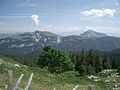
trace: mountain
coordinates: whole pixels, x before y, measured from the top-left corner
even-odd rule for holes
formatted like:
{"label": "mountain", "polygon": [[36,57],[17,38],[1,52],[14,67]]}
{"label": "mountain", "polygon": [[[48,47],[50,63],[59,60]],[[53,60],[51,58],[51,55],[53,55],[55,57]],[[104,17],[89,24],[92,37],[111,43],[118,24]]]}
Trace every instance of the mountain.
{"label": "mountain", "polygon": [[3,39],[9,37],[18,35],[20,33],[13,33],[15,34],[9,33],[0,33],[0,39]]}
{"label": "mountain", "polygon": [[81,38],[96,38],[108,36],[106,34],[93,31],[94,30],[89,30],[85,32],[80,35]]}
{"label": "mountain", "polygon": [[46,45],[51,44],[49,45],[60,43],[62,39],[63,38],[59,35],[54,34],[49,32],[36,31],[34,32],[28,32],[16,35],[10,36],[5,38],[1,38],[0,41],[0,52],[5,52],[6,54],[6,52],[11,54],[11,52],[15,52],[15,54],[23,54],[30,53],[32,52],[40,49],[41,51],[41,47],[42,48]]}
{"label": "mountain", "polygon": [[[42,31],[28,32],[15,35],[11,35],[4,38],[0,38],[0,53],[2,54],[14,56],[17,56],[17,58],[22,58],[23,60],[23,56],[24,54],[25,58],[32,59],[31,57],[34,56],[36,52],[36,55],[40,55],[39,54],[42,50],[44,46],[49,45],[56,49],[62,49],[68,52],[77,52],[81,50],[83,47],[86,50],[92,49],[102,51],[111,51],[120,48],[120,38],[116,37],[108,36],[105,34],[97,32],[90,30],[88,30],[80,35],[62,36],[49,32],[45,31]],[[30,58],[29,55],[31,56]],[[18,57],[19,56],[21,57]]]}
{"label": "mountain", "polygon": [[110,51],[115,49],[120,48],[120,38],[116,37],[105,36],[107,37],[93,38],[84,38],[84,39],[79,37],[79,38],[74,37],[76,38],[65,37],[64,36],[62,41],[59,45],[58,44],[59,48],[61,48],[67,51],[72,51],[72,52],[76,51],[74,52],[78,51],[77,52],[81,50],[83,48],[86,50],[92,49],[96,50],[105,51]]}
{"label": "mountain", "polygon": [[4,33],[0,33],[0,39],[5,38],[10,36],[12,34]]}
{"label": "mountain", "polygon": [[24,63],[25,63],[27,59],[28,60],[30,61],[35,60],[35,56],[38,55],[39,55],[40,52],[44,46],[49,44],[50,45],[55,45],[61,42],[62,38],[60,35],[57,35],[53,33],[44,31],[37,31],[33,32],[27,32],[16,35],[12,35],[8,36],[5,38],[1,38],[0,41],[0,53],[4,55],[15,57],[19,60],[21,60],[21,59],[25,61],[20,61]]}

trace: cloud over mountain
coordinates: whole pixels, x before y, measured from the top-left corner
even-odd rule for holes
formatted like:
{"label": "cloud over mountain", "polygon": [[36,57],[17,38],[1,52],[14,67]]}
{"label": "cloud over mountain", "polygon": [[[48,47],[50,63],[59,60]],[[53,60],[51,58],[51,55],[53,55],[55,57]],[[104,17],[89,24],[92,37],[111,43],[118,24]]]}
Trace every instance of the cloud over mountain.
{"label": "cloud over mountain", "polygon": [[88,17],[106,17],[104,16],[114,17],[114,15],[116,11],[115,9],[92,9],[87,11],[83,11],[82,10],[81,15]]}
{"label": "cloud over mountain", "polygon": [[31,19],[36,23],[34,24],[39,25],[39,20],[40,22],[39,17],[38,15],[34,15],[34,13],[31,17]]}

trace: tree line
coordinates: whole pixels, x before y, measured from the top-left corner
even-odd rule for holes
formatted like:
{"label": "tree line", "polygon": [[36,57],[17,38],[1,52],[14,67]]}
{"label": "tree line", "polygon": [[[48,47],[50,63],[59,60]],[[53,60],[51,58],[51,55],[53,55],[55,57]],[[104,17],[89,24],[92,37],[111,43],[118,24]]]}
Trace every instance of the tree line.
{"label": "tree line", "polygon": [[50,47],[51,46],[46,46],[43,49],[43,51],[40,55],[37,63],[40,68],[45,68],[52,72],[61,73],[67,71],[75,70],[75,71],[79,72],[79,74],[83,76],[84,75],[94,75],[100,72],[104,69],[117,69],[117,70],[120,74],[120,56],[118,55],[109,55],[101,53],[102,52],[95,51],[91,49],[89,51],[85,51],[83,48],[80,52],[77,53],[74,53],[70,54],[65,52],[65,51],[60,50],[56,50]]}

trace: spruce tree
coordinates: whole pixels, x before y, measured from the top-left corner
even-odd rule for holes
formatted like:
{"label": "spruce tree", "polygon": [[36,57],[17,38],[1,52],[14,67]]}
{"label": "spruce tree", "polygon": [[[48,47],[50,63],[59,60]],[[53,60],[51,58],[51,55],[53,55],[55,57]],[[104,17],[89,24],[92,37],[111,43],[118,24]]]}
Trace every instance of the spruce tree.
{"label": "spruce tree", "polygon": [[71,60],[68,53],[64,52],[64,51],[52,49],[50,46],[45,46],[43,49],[43,51],[40,56],[38,62],[39,67],[48,69],[49,71],[54,72],[60,73],[63,72],[67,71],[74,70],[74,65]]}
{"label": "spruce tree", "polygon": [[79,67],[79,70],[78,71],[81,76],[87,75],[86,74],[86,69],[84,65],[82,63]]}

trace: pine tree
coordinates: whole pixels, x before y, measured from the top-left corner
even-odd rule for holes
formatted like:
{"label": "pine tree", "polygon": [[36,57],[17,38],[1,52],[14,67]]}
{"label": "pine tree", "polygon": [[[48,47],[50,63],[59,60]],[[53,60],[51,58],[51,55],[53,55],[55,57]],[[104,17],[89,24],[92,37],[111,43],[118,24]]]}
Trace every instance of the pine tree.
{"label": "pine tree", "polygon": [[88,70],[87,71],[88,75],[94,75],[95,73],[94,67],[92,65],[88,65]]}
{"label": "pine tree", "polygon": [[118,74],[120,75],[120,66],[118,66],[117,69]]}
{"label": "pine tree", "polygon": [[95,74],[95,53],[91,48],[88,53],[87,60],[86,58],[87,64],[87,73],[90,74]]}
{"label": "pine tree", "polygon": [[86,75],[86,69],[84,65],[82,63],[79,67],[79,70],[78,71],[81,76]]}
{"label": "pine tree", "polygon": [[111,69],[111,64],[109,58],[106,56],[104,56],[103,63],[103,68],[106,69]]}
{"label": "pine tree", "polygon": [[71,61],[71,60],[69,56],[70,55],[64,52],[65,51],[55,50],[50,47],[51,46],[47,46],[43,48],[43,51],[40,56],[38,62],[39,67],[43,68],[47,68],[49,71],[54,72],[60,73],[63,72],[67,71],[74,70],[74,65]]}
{"label": "pine tree", "polygon": [[96,57],[95,62],[96,60],[95,65],[95,72],[98,73],[102,71],[103,67],[102,66],[102,60],[103,62],[102,57],[100,54],[96,53]]}

